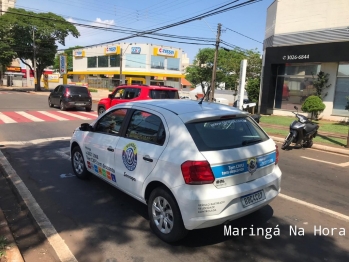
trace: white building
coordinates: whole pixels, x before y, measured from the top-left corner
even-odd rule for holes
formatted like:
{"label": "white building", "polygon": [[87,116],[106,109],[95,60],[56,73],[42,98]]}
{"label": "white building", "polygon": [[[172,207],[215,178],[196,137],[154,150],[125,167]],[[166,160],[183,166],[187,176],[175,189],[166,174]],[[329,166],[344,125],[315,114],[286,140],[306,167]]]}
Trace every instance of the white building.
{"label": "white building", "polygon": [[73,72],[67,73],[73,76],[72,82],[77,82],[88,83],[90,87],[98,87],[111,88],[121,83],[134,84],[161,85],[174,86],[172,87],[181,88],[181,80],[184,76],[184,68],[189,62],[187,56],[180,48],[142,43],[117,43],[108,45],[90,47],[73,51]]}
{"label": "white building", "polygon": [[349,114],[345,107],[349,93],[349,0],[276,0],[268,8],[264,43],[263,74],[260,107],[261,113],[268,114],[291,115],[291,111],[295,105],[300,108],[305,98],[314,92],[313,79],[319,71],[329,74],[329,81],[330,87],[325,91],[329,94],[323,99],[326,107],[322,117],[335,120],[344,120]]}
{"label": "white building", "polygon": [[[9,7],[10,8],[14,8],[15,6],[16,0],[0,0],[0,11],[7,11]],[[3,12],[0,12],[0,16],[4,14]]]}

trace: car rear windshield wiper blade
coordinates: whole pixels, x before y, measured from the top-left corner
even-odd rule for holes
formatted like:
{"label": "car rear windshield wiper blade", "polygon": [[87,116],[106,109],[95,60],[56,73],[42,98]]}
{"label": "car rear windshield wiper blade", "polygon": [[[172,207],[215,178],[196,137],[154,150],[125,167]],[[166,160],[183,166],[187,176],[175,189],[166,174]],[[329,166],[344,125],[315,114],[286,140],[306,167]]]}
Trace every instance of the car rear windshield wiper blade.
{"label": "car rear windshield wiper blade", "polygon": [[256,139],[252,140],[244,140],[242,143],[243,146],[251,144],[254,144],[262,141],[262,139]]}

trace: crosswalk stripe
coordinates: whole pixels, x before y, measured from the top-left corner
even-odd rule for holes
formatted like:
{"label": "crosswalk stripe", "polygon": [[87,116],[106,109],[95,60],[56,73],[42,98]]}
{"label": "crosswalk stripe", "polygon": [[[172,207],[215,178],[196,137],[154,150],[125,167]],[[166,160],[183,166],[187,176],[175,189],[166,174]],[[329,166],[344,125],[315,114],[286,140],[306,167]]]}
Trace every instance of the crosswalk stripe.
{"label": "crosswalk stripe", "polygon": [[36,117],[27,113],[23,111],[16,111],[16,113],[22,115],[22,116],[31,120],[34,122],[42,122],[45,120]]}
{"label": "crosswalk stripe", "polygon": [[91,120],[91,118],[86,117],[71,113],[70,112],[60,111],[59,113],[65,114],[70,116],[84,120]]}
{"label": "crosswalk stripe", "polygon": [[11,118],[0,112],[0,120],[4,122],[5,123],[17,123],[17,121],[16,121]]}
{"label": "crosswalk stripe", "polygon": [[96,117],[99,115],[97,113],[87,112],[81,112],[83,111],[79,112],[80,113],[85,114]]}
{"label": "crosswalk stripe", "polygon": [[59,121],[67,121],[68,119],[55,115],[46,111],[37,111],[40,113],[46,115]]}

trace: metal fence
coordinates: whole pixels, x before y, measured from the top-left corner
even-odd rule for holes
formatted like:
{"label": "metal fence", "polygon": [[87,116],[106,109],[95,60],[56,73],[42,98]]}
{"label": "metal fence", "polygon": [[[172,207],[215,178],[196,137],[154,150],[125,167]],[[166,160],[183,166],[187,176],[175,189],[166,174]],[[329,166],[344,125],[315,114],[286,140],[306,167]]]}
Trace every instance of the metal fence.
{"label": "metal fence", "polygon": [[89,87],[92,88],[108,88],[106,89],[112,88],[116,85],[119,80],[117,80],[110,78],[88,78],[87,81]]}

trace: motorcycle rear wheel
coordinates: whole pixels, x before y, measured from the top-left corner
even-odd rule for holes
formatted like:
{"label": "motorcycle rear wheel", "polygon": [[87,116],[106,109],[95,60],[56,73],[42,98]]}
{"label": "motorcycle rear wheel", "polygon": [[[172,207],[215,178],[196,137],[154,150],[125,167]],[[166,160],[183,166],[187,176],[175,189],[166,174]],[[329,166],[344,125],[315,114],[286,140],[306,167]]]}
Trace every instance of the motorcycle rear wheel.
{"label": "motorcycle rear wheel", "polygon": [[284,142],[282,146],[281,147],[282,151],[283,150],[287,149],[290,144],[291,144],[293,137],[291,133],[289,133]]}
{"label": "motorcycle rear wheel", "polygon": [[305,142],[307,143],[304,143],[303,147],[307,148],[311,148],[313,144],[313,140],[312,139],[307,141]]}

